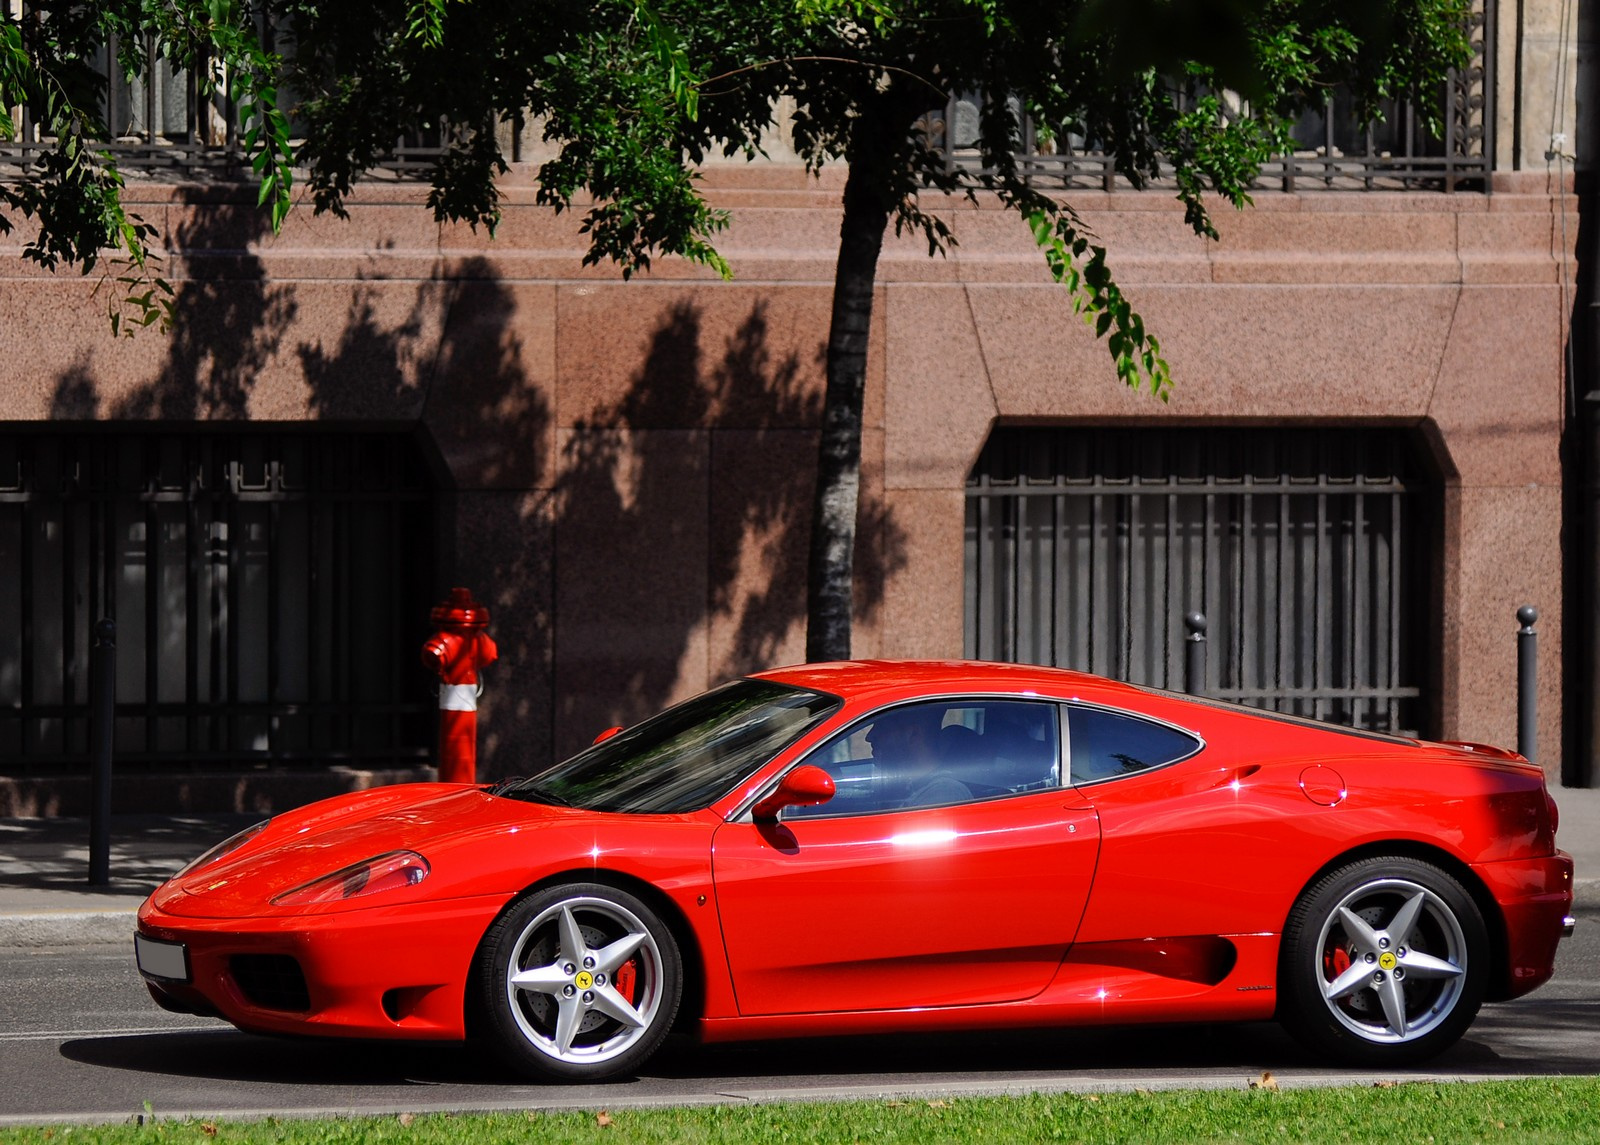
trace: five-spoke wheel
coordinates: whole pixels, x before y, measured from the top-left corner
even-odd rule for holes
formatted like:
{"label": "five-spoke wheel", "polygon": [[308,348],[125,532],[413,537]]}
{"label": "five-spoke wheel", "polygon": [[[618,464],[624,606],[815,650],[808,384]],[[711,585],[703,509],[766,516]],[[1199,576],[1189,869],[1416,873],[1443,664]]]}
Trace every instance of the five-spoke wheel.
{"label": "five-spoke wheel", "polygon": [[1486,930],[1477,904],[1454,877],[1434,865],[1407,857],[1365,859],[1327,875],[1304,894],[1292,912],[1284,936],[1280,992],[1282,1017],[1291,1030],[1314,1047],[1359,1064],[1395,1064],[1432,1056],[1455,1042],[1469,1025],[1483,1000],[1488,954]]}
{"label": "five-spoke wheel", "polygon": [[681,958],[670,931],[647,905],[629,893],[597,883],[551,887],[518,901],[489,930],[479,951],[478,978],[491,1034],[519,1068],[540,1077],[593,1081],[633,1071],[655,1050],[673,1022],[681,994]]}

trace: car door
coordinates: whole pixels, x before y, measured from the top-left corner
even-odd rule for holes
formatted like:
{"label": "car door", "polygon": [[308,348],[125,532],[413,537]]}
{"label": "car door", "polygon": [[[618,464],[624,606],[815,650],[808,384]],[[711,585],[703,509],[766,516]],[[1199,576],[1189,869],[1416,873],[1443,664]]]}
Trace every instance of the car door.
{"label": "car door", "polygon": [[[816,808],[788,809],[778,822],[756,823],[746,815],[717,828],[712,856],[719,912],[739,1010],[747,1015],[827,1011],[861,1011],[1013,1001],[1033,996],[1047,985],[1073,939],[1089,892],[1099,843],[1096,817],[1088,801],[1060,781],[1059,722],[1056,704],[1005,700],[952,700],[880,711],[851,727],[804,759],[833,773],[840,794]],[[944,749],[933,781],[909,779],[884,750],[885,729],[895,718],[929,718]],[[918,791],[924,791],[932,805],[916,805]]]}

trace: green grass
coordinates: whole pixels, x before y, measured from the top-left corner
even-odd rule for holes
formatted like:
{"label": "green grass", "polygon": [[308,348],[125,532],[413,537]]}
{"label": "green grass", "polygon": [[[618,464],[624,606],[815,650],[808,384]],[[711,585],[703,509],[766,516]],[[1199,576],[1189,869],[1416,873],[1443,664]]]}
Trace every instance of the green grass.
{"label": "green grass", "polygon": [[1192,1142],[1380,1142],[1386,1145],[1491,1141],[1527,1145],[1558,1142],[1600,1142],[1600,1077],[1469,1083],[1416,1083],[1371,1087],[1150,1092],[1000,1098],[752,1105],[638,1110],[356,1117],[317,1121],[195,1122],[162,1119],[158,1109],[140,1125],[87,1126],[0,1130],[0,1145],[167,1145],[249,1142],[276,1145],[554,1145],[647,1143],[753,1145],[798,1143],[1065,1142],[1170,1145]]}

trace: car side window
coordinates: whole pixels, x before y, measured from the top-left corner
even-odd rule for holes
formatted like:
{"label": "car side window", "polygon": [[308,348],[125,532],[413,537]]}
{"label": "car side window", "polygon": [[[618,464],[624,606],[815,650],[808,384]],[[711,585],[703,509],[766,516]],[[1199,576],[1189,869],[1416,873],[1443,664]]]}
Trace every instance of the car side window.
{"label": "car side window", "polygon": [[1072,705],[1068,707],[1068,745],[1071,781],[1074,785],[1098,782],[1148,770],[1192,755],[1202,745],[1194,737],[1169,726],[1126,714],[1097,708]]}
{"label": "car side window", "polygon": [[1035,701],[959,699],[900,705],[883,710],[858,723],[814,751],[804,762],[823,767],[835,780],[836,795],[825,804],[785,809],[784,818],[818,818],[949,805],[1059,786],[1058,722],[1054,705]]}

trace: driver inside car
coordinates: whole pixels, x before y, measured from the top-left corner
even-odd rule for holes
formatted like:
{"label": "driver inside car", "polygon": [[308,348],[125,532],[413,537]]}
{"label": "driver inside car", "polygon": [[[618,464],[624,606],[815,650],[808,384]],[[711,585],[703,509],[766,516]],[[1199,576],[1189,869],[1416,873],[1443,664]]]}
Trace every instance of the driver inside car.
{"label": "driver inside car", "polygon": [[972,799],[970,788],[946,768],[947,733],[969,730],[964,728],[941,728],[944,711],[940,706],[921,705],[892,710],[878,719],[866,734],[880,783],[905,793],[899,805],[906,808],[925,807],[963,802]]}

